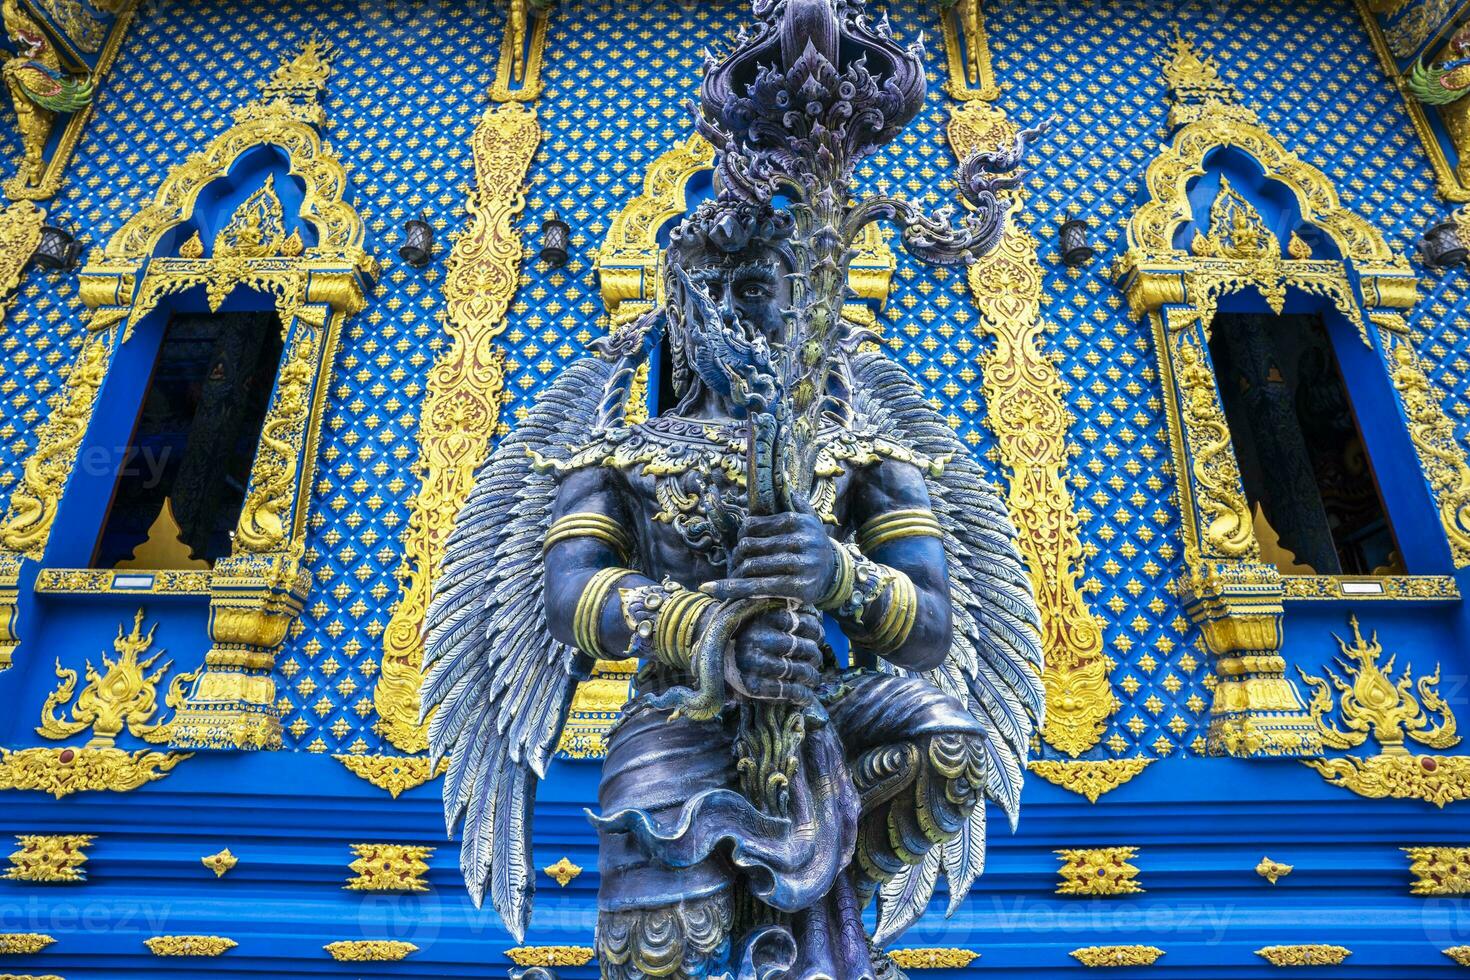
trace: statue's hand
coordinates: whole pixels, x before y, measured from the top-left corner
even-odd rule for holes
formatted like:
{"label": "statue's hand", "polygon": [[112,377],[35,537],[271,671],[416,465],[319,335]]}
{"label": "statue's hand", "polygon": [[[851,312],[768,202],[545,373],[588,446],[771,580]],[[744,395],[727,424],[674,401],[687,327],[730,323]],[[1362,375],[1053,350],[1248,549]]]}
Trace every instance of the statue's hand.
{"label": "statue's hand", "polygon": [[836,573],[834,547],[821,520],[813,512],[747,518],[741,528],[738,543],[732,555],[730,578],[705,585],[704,590],[718,599],[785,598],[807,605],[814,605],[830,590]]}
{"label": "statue's hand", "polygon": [[748,698],[804,704],[811,702],[818,684],[822,655],[820,644],[822,625],[820,615],[813,610],[794,610],[783,608],[763,613],[753,618],[737,635],[734,641],[734,656],[725,660],[726,683]]}

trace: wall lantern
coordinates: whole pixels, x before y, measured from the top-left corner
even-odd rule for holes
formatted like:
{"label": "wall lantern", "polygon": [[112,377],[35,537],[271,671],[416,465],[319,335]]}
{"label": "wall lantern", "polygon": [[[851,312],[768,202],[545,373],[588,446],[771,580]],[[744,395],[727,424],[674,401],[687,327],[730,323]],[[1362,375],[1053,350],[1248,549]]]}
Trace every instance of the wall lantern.
{"label": "wall lantern", "polygon": [[552,267],[559,267],[567,263],[570,238],[570,229],[567,223],[562,220],[557,212],[553,211],[542,225],[542,239],[540,258]]}
{"label": "wall lantern", "polygon": [[399,251],[399,256],[413,268],[423,268],[428,265],[433,255],[434,243],[434,232],[432,226],[426,221],[426,214],[421,214],[419,218],[411,219],[404,224],[405,242]]}
{"label": "wall lantern", "polygon": [[1091,262],[1096,253],[1089,239],[1089,225],[1084,219],[1072,219],[1060,225],[1059,236],[1062,260],[1067,267],[1078,268]]}
{"label": "wall lantern", "polygon": [[1445,268],[1455,265],[1463,265],[1470,256],[1470,252],[1462,238],[1459,226],[1454,219],[1447,218],[1436,223],[1427,229],[1419,244],[1419,249],[1424,262],[1432,268]]}
{"label": "wall lantern", "polygon": [[73,231],[48,222],[42,226],[40,240],[31,258],[34,263],[49,271],[70,270],[76,266],[82,249],[81,243],[77,240]]}

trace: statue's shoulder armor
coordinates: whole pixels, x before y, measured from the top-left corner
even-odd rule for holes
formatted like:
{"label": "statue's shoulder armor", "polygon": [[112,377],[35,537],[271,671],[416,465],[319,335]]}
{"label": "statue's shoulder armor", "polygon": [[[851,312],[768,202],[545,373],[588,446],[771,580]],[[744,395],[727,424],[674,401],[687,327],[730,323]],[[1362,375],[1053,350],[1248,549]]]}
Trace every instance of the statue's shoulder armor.
{"label": "statue's shoulder armor", "polygon": [[940,477],[952,454],[933,456],[922,453],[898,439],[871,429],[832,425],[823,429],[817,463],[816,476],[835,476],[845,468],[862,468],[890,460],[914,465],[930,477]]}

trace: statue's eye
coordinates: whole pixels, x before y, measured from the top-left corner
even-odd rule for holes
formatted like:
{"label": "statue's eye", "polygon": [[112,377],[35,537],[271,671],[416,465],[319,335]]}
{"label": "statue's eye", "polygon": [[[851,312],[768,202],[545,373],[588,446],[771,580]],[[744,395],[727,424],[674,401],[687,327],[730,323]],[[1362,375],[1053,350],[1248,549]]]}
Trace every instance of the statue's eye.
{"label": "statue's eye", "polygon": [[767,295],[766,287],[762,284],[753,282],[743,284],[738,287],[738,296],[743,299],[748,300],[757,300],[765,298]]}

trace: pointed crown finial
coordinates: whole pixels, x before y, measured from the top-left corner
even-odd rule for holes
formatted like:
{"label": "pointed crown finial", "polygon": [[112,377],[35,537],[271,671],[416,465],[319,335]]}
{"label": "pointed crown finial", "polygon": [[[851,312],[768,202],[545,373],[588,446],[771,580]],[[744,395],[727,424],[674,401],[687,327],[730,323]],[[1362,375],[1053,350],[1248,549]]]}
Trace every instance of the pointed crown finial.
{"label": "pointed crown finial", "polygon": [[1170,92],[1173,107],[1170,114],[1170,125],[1177,126],[1211,117],[1228,118],[1251,122],[1255,121],[1254,113],[1240,104],[1239,94],[1233,86],[1223,79],[1213,59],[1200,56],[1189,38],[1176,26],[1174,30],[1174,40],[1161,59],[1161,71]]}

